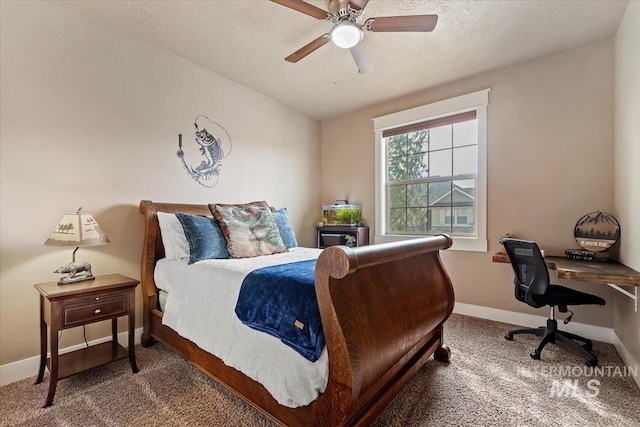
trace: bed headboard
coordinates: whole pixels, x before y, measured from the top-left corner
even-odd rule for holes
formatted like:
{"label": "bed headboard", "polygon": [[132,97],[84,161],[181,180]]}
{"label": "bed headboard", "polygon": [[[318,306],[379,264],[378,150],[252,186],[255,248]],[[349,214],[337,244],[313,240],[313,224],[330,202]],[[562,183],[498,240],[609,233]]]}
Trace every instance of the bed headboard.
{"label": "bed headboard", "polygon": [[157,308],[157,291],[154,279],[154,270],[156,262],[165,256],[164,247],[157,217],[157,212],[164,212],[168,213],[183,212],[198,215],[213,216],[207,204],[202,205],[167,203],[159,203],[148,200],[142,200],[139,207],[140,213],[143,214],[145,239],[143,245],[141,264],[141,283],[143,295],[143,302],[145,305],[145,314],[148,310],[147,303],[150,307]]}

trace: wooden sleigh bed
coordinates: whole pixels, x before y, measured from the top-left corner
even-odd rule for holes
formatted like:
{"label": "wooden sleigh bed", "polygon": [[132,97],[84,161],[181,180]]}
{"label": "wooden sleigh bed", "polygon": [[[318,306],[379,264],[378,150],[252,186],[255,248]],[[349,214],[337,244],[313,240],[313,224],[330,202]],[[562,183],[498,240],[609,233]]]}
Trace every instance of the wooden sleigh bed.
{"label": "wooden sleigh bed", "polygon": [[327,247],[319,256],[315,271],[315,288],[328,352],[329,376],[326,390],[309,405],[295,408],[280,406],[263,386],[163,325],[154,276],[155,263],[164,257],[164,248],[156,212],[183,212],[198,215],[212,216],[207,205],[160,203],[143,200],[139,206],[144,218],[144,238],[141,269],[144,329],[141,343],[147,347],[158,340],[178,353],[206,374],[260,411],[277,424],[289,426],[360,426],[369,425],[414,373],[422,367],[433,354],[436,361],[449,362],[450,350],[443,342],[443,324],[452,312],[454,301],[452,284],[440,260],[439,251],[451,247],[452,239],[445,235],[393,243],[350,248],[339,246]]}

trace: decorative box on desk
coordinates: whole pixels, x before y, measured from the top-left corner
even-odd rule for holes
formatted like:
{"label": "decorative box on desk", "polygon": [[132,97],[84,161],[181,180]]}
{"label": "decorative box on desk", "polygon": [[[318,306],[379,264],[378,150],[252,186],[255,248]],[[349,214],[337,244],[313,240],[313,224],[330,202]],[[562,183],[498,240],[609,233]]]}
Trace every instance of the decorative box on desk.
{"label": "decorative box on desk", "polygon": [[[355,226],[324,226],[322,227],[317,227],[317,247],[321,249],[330,246],[338,245],[357,246],[369,245],[369,227],[365,226],[361,227]],[[353,243],[348,244],[348,240],[354,240]]]}

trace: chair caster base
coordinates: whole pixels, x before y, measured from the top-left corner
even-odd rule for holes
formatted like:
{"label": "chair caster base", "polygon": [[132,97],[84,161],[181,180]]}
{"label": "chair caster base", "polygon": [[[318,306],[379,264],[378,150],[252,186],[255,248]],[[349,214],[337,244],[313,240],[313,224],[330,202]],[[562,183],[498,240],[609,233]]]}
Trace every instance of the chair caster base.
{"label": "chair caster base", "polygon": [[535,360],[539,360],[540,358],[540,352],[534,351],[530,353],[530,357]]}
{"label": "chair caster base", "polygon": [[598,366],[598,362],[597,358],[595,359],[590,359],[586,361],[586,365],[590,367],[594,367]]}
{"label": "chair caster base", "polygon": [[513,334],[509,333],[507,333],[504,337],[506,340],[513,341]]}

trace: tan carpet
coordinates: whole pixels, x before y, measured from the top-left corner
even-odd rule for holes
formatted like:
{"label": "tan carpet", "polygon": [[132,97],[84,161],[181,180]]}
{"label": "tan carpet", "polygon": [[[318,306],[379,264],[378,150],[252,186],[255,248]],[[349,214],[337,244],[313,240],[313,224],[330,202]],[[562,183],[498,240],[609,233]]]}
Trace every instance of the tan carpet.
{"label": "tan carpet", "polygon": [[[413,377],[375,422],[374,426],[549,426],[640,426],[640,390],[628,373],[612,345],[594,342],[594,350],[599,357],[601,372],[594,372],[579,358],[560,345],[548,345],[539,361],[532,360],[528,354],[537,345],[538,337],[517,336],[511,343],[502,337],[510,325],[453,314],[445,326],[446,339],[452,350],[451,364],[445,365],[432,360]],[[182,359],[160,345],[149,348],[136,347],[139,374],[131,374],[127,359],[59,381],[53,407],[42,409],[48,388],[48,373],[43,384],[33,385],[35,377],[0,387],[0,426],[273,426],[263,416],[210,380]]]}

